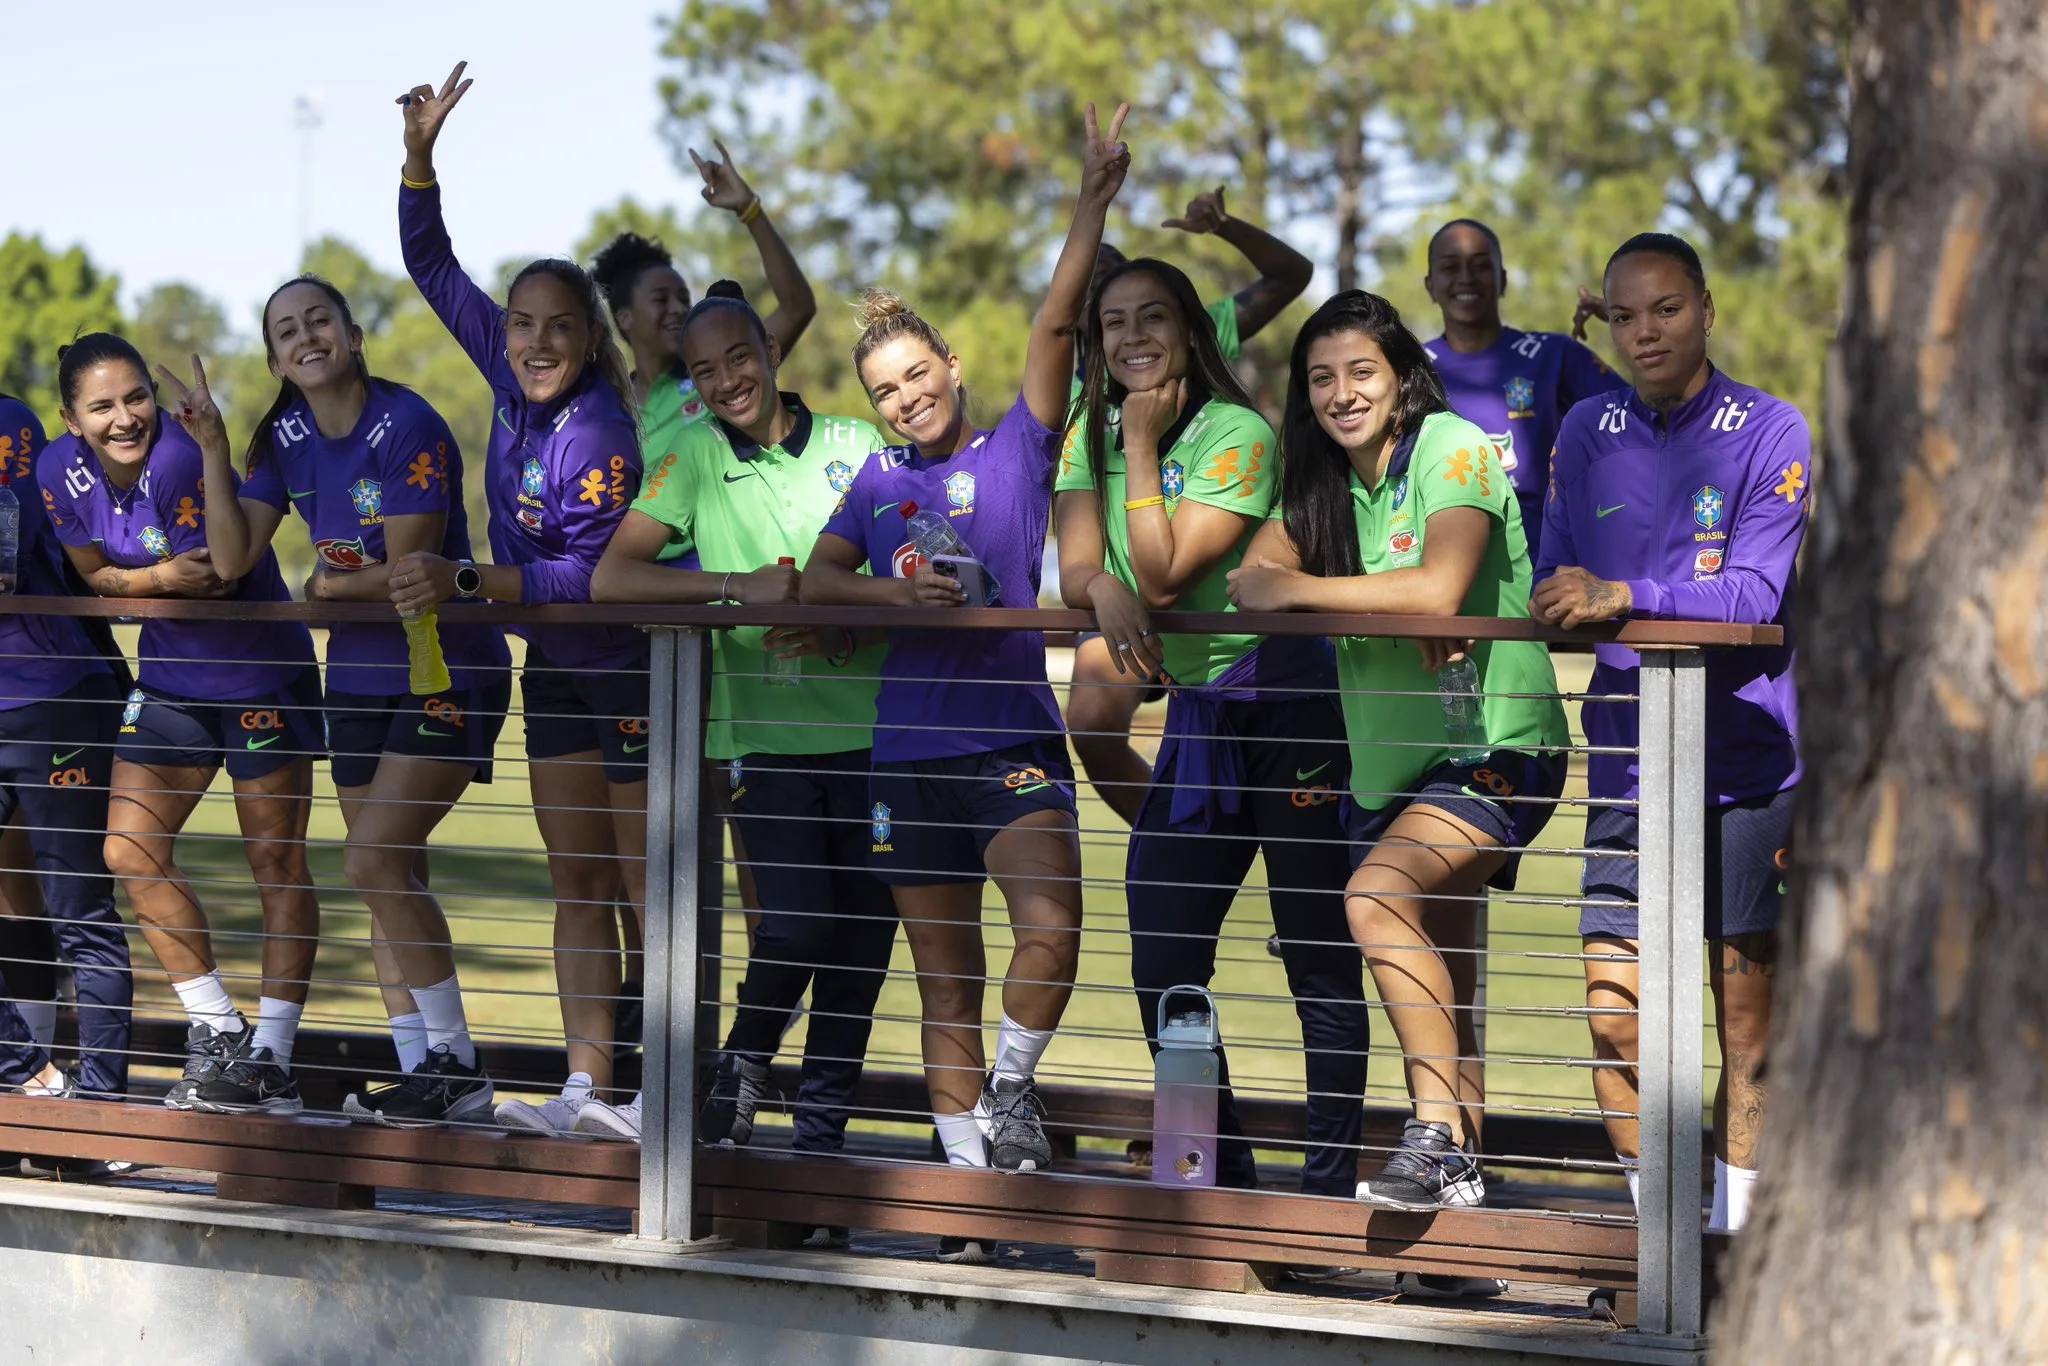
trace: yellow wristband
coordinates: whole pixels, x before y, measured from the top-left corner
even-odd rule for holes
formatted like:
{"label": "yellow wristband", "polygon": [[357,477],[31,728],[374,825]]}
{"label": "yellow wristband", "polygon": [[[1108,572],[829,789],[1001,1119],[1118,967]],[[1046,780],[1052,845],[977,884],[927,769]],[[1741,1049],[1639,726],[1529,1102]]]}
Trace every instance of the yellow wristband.
{"label": "yellow wristband", "polygon": [[761,198],[757,193],[738,215],[739,222],[743,225],[750,225],[761,216],[763,209]]}
{"label": "yellow wristband", "polygon": [[1124,501],[1124,509],[1128,512],[1154,506],[1164,506],[1165,498],[1163,494],[1144,498]]}
{"label": "yellow wristband", "polygon": [[401,177],[402,185],[407,188],[418,191],[433,188],[437,181],[431,180],[423,183],[414,181],[407,177],[402,172]]}

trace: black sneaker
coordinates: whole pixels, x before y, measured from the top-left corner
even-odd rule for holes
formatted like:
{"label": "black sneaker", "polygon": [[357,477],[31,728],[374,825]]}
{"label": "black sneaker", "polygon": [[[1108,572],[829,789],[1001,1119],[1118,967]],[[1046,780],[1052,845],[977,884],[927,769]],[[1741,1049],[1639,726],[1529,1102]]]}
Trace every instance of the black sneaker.
{"label": "black sneaker", "polygon": [[1379,1173],[1358,1184],[1355,1197],[1363,1203],[1394,1209],[1421,1211],[1479,1205],[1484,1197],[1483,1174],[1478,1161],[1453,1142],[1448,1124],[1428,1123],[1411,1118],[1405,1126],[1401,1144]]}
{"label": "black sneaker", "polygon": [[983,1105],[987,1112],[991,1165],[1000,1171],[1016,1173],[1048,1170],[1052,1163],[1052,1147],[1044,1129],[1045,1112],[1032,1080],[1015,1081],[993,1076],[984,1088]]}
{"label": "black sneaker", "polygon": [[194,1109],[214,1113],[245,1113],[258,1111],[279,1114],[298,1113],[305,1108],[293,1074],[275,1059],[273,1051],[267,1047],[252,1047],[246,1054],[230,1062],[198,1087],[192,1102]]}
{"label": "black sneaker", "polygon": [[398,1085],[362,1096],[351,1095],[344,1100],[343,1114],[354,1121],[379,1123],[389,1127],[415,1128],[479,1117],[488,1118],[494,1097],[494,1088],[479,1059],[473,1066],[463,1067],[446,1044],[434,1048],[423,1062]]}
{"label": "black sneaker", "polygon": [[222,1033],[203,1023],[193,1022],[188,1029],[185,1066],[180,1079],[171,1086],[164,1099],[165,1107],[177,1110],[192,1110],[199,1088],[214,1079],[226,1066],[244,1056],[253,1045],[253,1032],[238,1012],[243,1028],[237,1033]]}
{"label": "black sneaker", "polygon": [[769,1096],[769,1071],[766,1065],[732,1054],[721,1057],[713,1085],[698,1114],[698,1143],[708,1146],[745,1146],[750,1142],[754,1126],[754,1116],[759,1103]]}
{"label": "black sneaker", "polygon": [[643,984],[637,981],[629,981],[622,984],[620,995],[614,1005],[614,1047],[623,1050],[637,1048],[641,1046],[644,1018]]}
{"label": "black sneaker", "polygon": [[850,1248],[850,1228],[845,1226],[815,1226],[802,1241],[801,1246],[807,1249],[822,1250],[844,1250]]}
{"label": "black sneaker", "polygon": [[1507,1282],[1495,1278],[1404,1272],[1396,1277],[1396,1290],[1400,1295],[1417,1298],[1494,1298],[1505,1294],[1508,1288]]}
{"label": "black sneaker", "polygon": [[955,1237],[940,1237],[936,1259],[942,1263],[965,1265],[983,1265],[994,1263],[1000,1252],[999,1244],[995,1240]]}

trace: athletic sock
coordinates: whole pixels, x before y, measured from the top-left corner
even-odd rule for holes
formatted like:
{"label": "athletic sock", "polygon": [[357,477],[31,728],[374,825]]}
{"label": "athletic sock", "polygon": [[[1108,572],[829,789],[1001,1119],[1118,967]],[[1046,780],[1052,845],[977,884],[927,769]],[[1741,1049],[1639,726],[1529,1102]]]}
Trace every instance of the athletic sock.
{"label": "athletic sock", "polygon": [[269,1048],[278,1064],[289,1071],[291,1067],[295,1037],[305,1008],[304,1004],[266,996],[259,998],[259,1012],[255,1030],[254,1047]]}
{"label": "athletic sock", "polygon": [[18,1002],[16,1007],[30,1031],[34,1043],[46,1051],[54,1040],[57,1009],[56,1002]]}
{"label": "athletic sock", "polygon": [[1055,1033],[1053,1029],[1039,1030],[1028,1029],[1018,1024],[1005,1013],[1000,1024],[994,1074],[997,1079],[1019,1082],[1031,1080],[1039,1062]]}
{"label": "athletic sock", "polygon": [[446,1046],[462,1067],[470,1068],[476,1065],[476,1053],[468,1031],[458,978],[452,975],[443,982],[425,988],[415,987],[412,992],[426,1028],[428,1052]]}
{"label": "athletic sock", "polygon": [[1758,1171],[1734,1167],[1716,1158],[1713,1203],[1708,1229],[1717,1232],[1733,1232],[1741,1230],[1746,1223],[1749,1206]]}
{"label": "athletic sock", "polygon": [[424,1061],[427,1051],[427,1035],[423,1016],[417,1011],[389,1018],[390,1029],[397,1053],[400,1073],[410,1073]]}
{"label": "athletic sock", "polygon": [[219,972],[215,971],[172,984],[192,1023],[205,1025],[220,1033],[233,1035],[242,1032],[244,1024],[221,980]]}
{"label": "athletic sock", "polygon": [[986,1143],[980,1120],[975,1112],[941,1114],[934,1112],[933,1119],[950,1165],[980,1168],[990,1167]]}
{"label": "athletic sock", "polygon": [[1627,1184],[1632,1205],[1640,1212],[1640,1158],[1624,1158],[1619,1159]]}

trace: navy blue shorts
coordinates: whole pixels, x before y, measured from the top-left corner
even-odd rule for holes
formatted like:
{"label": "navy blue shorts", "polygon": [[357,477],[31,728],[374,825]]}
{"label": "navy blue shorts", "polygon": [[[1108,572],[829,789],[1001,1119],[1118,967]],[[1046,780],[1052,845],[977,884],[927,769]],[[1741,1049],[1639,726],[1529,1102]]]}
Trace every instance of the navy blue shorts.
{"label": "navy blue shorts", "polygon": [[372,783],[381,756],[391,754],[464,764],[476,769],[475,782],[491,783],[494,746],[505,722],[511,689],[509,673],[484,686],[425,696],[402,694],[387,696],[338,692],[327,694],[327,734],[333,783],[340,788],[366,787]]}
{"label": "navy blue shorts", "polygon": [[[1708,810],[1705,847],[1704,925],[1708,941],[1777,930],[1789,873],[1789,853],[1795,789]],[[1587,857],[1581,892],[1590,902],[1636,902],[1639,882],[1637,810],[1630,808],[1603,808],[1589,818],[1585,847],[1628,856]],[[1640,928],[1635,905],[1590,904],[1582,908],[1580,935],[1636,940]]]}
{"label": "navy blue shorts", "polygon": [[1347,800],[1344,813],[1353,869],[1363,862],[1397,817],[1416,803],[1444,812],[1483,832],[1510,853],[1498,871],[1488,880],[1491,886],[1511,890],[1516,884],[1521,854],[1547,826],[1563,789],[1568,765],[1564,755],[1536,755],[1514,750],[1498,750],[1471,764],[1444,763],[1429,771],[1401,797],[1378,810],[1366,810]]}
{"label": "navy blue shorts", "polygon": [[115,751],[116,759],[148,766],[214,769],[224,766],[232,780],[264,778],[302,757],[325,757],[326,749],[318,668],[308,665],[274,693],[225,701],[198,699],[141,687],[131,691],[122,714]]}
{"label": "navy blue shorts", "polygon": [[869,783],[870,847],[867,866],[881,881],[893,885],[926,885],[984,881],[986,848],[998,834],[1022,817],[1044,809],[1077,815],[1072,771],[1064,739],[1046,739],[985,753],[932,759],[876,763]]}
{"label": "navy blue shorts", "polygon": [[645,670],[603,670],[571,671],[558,668],[531,647],[520,681],[524,711],[526,756],[531,760],[555,759],[594,751],[601,753],[605,777],[615,785],[645,782],[649,743],[649,679]]}

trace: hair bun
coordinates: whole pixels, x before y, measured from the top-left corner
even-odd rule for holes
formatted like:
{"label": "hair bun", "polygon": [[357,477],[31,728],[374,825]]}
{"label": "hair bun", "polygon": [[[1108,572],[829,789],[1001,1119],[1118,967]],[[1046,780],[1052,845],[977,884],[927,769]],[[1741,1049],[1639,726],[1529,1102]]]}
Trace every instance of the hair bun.
{"label": "hair bun", "polygon": [[857,310],[856,324],[864,332],[890,319],[911,311],[903,298],[892,291],[876,287],[871,287],[863,291],[856,306]]}
{"label": "hair bun", "polygon": [[722,298],[736,300],[743,303],[748,302],[744,289],[738,282],[728,279],[721,279],[710,285],[705,294],[705,298]]}

